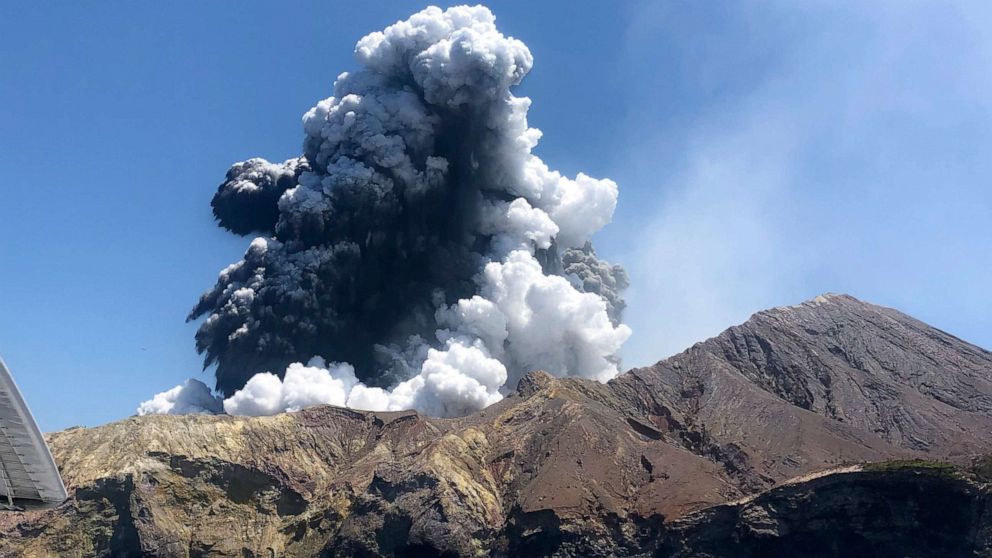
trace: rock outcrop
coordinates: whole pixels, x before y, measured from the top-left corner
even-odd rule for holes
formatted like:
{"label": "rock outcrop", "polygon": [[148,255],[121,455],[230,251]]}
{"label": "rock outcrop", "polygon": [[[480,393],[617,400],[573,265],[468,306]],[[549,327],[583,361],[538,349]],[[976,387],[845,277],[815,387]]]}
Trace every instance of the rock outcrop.
{"label": "rock outcrop", "polygon": [[743,501],[713,507],[671,522],[660,546],[652,549],[655,555],[685,558],[895,557],[910,558],[992,556],[992,520],[986,512],[990,499],[988,485],[973,476],[948,466],[929,463],[897,463],[878,467],[850,467],[799,482],[789,483]]}
{"label": "rock outcrop", "polygon": [[992,355],[899,313],[839,295],[828,295],[794,307],[771,310],[652,367],[634,370],[606,384],[534,373],[522,379],[515,393],[481,412],[458,419],[431,419],[412,412],[370,413],[324,406],[271,417],[191,416],[139,416],[93,429],[74,428],[50,435],[49,443],[72,496],[56,510],[0,515],[0,556],[636,556],[847,556],[871,549],[923,556],[916,551],[985,552],[990,531],[982,511],[988,495],[983,481],[959,473],[861,468],[853,464],[916,458],[964,463],[992,449]]}

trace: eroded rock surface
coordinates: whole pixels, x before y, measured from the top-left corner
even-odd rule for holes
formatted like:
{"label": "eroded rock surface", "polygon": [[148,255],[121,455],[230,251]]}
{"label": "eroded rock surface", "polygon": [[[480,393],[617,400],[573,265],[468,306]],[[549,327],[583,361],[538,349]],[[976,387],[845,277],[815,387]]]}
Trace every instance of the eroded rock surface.
{"label": "eroded rock surface", "polygon": [[606,385],[533,373],[522,380],[516,393],[479,413],[459,419],[430,419],[412,412],[368,413],[324,406],[271,417],[191,416],[137,417],[91,429],[74,428],[50,435],[50,445],[70,491],[71,498],[57,510],[0,515],[0,556],[737,556],[838,555],[817,541],[837,538],[849,549],[982,549],[986,543],[985,484],[962,477],[848,469],[797,483],[786,480],[848,463],[920,457],[963,461],[992,447],[992,355],[901,314],[839,295],[828,295],[794,307],[771,310],[652,367],[632,371]]}

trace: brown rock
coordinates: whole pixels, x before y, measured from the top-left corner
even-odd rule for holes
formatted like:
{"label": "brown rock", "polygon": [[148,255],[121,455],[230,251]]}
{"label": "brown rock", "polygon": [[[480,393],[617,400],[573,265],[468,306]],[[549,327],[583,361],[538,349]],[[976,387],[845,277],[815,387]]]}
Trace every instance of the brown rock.
{"label": "brown rock", "polygon": [[[623,556],[627,555],[732,556],[728,541],[750,541],[741,556],[789,555],[807,541],[849,536],[851,548],[902,549],[899,533],[920,534],[919,548],[941,548],[941,533],[957,534],[919,506],[942,495],[961,505],[980,506],[986,496],[978,481],[908,475],[901,471],[839,472],[789,484],[786,479],[847,463],[925,456],[960,460],[990,448],[992,355],[896,312],[832,294],[794,307],[771,310],[652,367],[634,370],[606,385],[534,372],[521,380],[516,393],[479,413],[458,419],[429,419],[412,412],[368,413],[324,406],[272,417],[188,416],[138,417],[92,429],[72,429],[50,435],[50,444],[70,492],[70,500],[57,510],[0,515],[0,556]],[[967,516],[968,538],[951,550],[979,548],[985,539],[978,516]],[[873,523],[870,510],[894,509]],[[857,511],[847,523],[836,517]]]}

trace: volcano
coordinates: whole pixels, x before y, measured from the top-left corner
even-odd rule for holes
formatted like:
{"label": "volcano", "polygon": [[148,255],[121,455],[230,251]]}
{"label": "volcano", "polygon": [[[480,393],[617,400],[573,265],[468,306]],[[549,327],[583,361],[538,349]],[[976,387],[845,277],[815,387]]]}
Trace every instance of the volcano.
{"label": "volcano", "polygon": [[432,418],[413,412],[364,412],[328,406],[265,417],[151,415],[87,429],[74,428],[47,436],[71,497],[57,509],[0,515],[0,556],[956,556],[990,552],[992,520],[980,511],[989,504],[992,439],[992,354],[899,312],[831,293],[797,305],[758,312],[747,321],[650,367],[631,370],[606,383],[533,372],[521,378],[513,394],[482,410],[460,418]]}

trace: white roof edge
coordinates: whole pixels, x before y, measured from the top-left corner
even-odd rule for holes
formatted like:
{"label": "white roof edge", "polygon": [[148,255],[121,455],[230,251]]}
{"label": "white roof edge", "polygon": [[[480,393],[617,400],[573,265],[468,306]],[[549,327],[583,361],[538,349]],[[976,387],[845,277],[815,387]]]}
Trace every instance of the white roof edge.
{"label": "white roof edge", "polygon": [[[36,422],[5,363],[0,357],[0,391],[8,393],[10,406],[0,400],[0,407],[11,407],[10,409],[0,408],[0,411],[12,412],[21,422],[14,430],[14,434],[24,441],[28,442],[29,447],[17,447],[22,451],[32,453],[24,456],[29,462],[31,468],[30,475],[38,496],[19,496],[15,489],[14,498],[30,502],[30,508],[45,508],[54,507],[66,500],[67,492],[49,448]],[[6,444],[5,437],[0,435],[0,444]],[[4,504],[6,498],[0,496],[0,504]],[[4,420],[0,415],[0,423]],[[0,469],[4,465],[0,463]]]}

